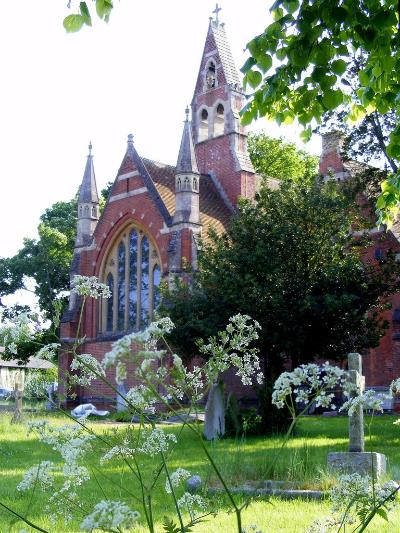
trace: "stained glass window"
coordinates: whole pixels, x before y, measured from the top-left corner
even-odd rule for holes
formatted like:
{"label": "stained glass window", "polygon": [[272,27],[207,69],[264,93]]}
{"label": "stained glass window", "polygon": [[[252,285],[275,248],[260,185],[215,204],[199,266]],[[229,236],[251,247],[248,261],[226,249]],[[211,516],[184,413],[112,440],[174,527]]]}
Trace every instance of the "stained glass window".
{"label": "stained glass window", "polygon": [[107,284],[111,294],[110,298],[106,299],[106,318],[107,322],[106,329],[108,331],[112,331],[113,329],[113,297],[114,282],[113,275],[109,272],[107,279]]}
{"label": "stained glass window", "polygon": [[143,236],[141,244],[141,294],[140,327],[146,326],[148,322],[149,316],[149,306],[150,302],[149,297],[149,242],[147,238]]}
{"label": "stained glass window", "polygon": [[159,303],[160,298],[159,291],[159,287],[161,279],[161,273],[159,265],[155,265],[153,271],[153,309],[155,310],[157,307]]}
{"label": "stained glass window", "polygon": [[138,235],[136,230],[132,230],[130,234],[129,243],[129,328],[136,328],[137,320],[137,265],[138,243]]}
{"label": "stained glass window", "polygon": [[118,249],[118,313],[117,330],[125,330],[125,258],[126,254],[124,242],[120,242]]}

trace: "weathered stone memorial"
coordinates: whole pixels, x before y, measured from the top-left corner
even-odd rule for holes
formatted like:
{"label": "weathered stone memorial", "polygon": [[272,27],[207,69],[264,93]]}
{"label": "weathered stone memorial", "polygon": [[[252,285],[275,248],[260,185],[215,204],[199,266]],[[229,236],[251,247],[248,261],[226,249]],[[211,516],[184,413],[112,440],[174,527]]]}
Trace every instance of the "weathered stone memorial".
{"label": "weathered stone memorial", "polygon": [[[372,452],[365,452],[364,439],[364,422],[363,405],[358,405],[352,416],[349,416],[349,448],[348,452],[332,452],[328,454],[328,470],[349,474],[352,473],[378,478],[385,474],[386,470],[386,456],[380,453]],[[365,388],[365,379],[362,373],[362,358],[360,354],[351,352],[348,356],[348,380],[353,385],[351,394],[353,397],[363,393]]]}
{"label": "weathered stone memorial", "polygon": [[23,417],[23,388],[21,380],[16,380],[14,390],[15,406],[13,416],[10,422],[13,424],[21,422]]}
{"label": "weathered stone memorial", "polygon": [[205,409],[204,437],[208,440],[213,440],[225,434],[225,403],[222,383],[214,383],[211,387],[209,393]]}

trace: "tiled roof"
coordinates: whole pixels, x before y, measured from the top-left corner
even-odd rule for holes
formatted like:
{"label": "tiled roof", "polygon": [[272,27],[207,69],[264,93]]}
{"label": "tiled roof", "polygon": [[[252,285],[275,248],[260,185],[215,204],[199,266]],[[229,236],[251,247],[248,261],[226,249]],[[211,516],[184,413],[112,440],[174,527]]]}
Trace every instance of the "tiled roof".
{"label": "tiled roof", "polygon": [[[207,242],[207,232],[212,227],[218,234],[222,234],[227,228],[231,216],[232,215],[215,188],[210,177],[206,175],[202,175],[200,179],[200,219],[203,226],[203,237]],[[166,165],[155,161],[143,158],[142,160],[147,170],[153,181],[162,200],[170,215],[173,215],[175,207],[175,176],[176,168],[170,165]]]}
{"label": "tiled roof", "polygon": [[228,41],[226,34],[224,24],[219,24],[214,21],[210,21],[211,28],[214,36],[215,41],[227,83],[240,86],[240,81],[236,67],[234,61],[231,50],[229,46]]}

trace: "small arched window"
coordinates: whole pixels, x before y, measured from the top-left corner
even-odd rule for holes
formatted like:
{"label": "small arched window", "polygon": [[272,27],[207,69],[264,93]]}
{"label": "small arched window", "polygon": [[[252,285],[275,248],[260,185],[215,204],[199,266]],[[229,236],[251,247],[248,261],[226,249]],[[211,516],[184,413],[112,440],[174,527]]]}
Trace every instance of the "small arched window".
{"label": "small arched window", "polygon": [[181,190],[181,186],[182,186],[181,182],[181,178],[179,177],[178,176],[176,184],[176,188],[179,192]]}
{"label": "small arched window", "polygon": [[92,208],[92,217],[96,217],[97,215],[96,211],[96,207],[94,205]]}
{"label": "small arched window", "polygon": [[79,207],[79,216],[82,216],[83,212],[83,208],[81,204]]}
{"label": "small arched window", "polygon": [[89,207],[90,206],[86,205],[84,207],[84,214],[85,216],[89,216]]}
{"label": "small arched window", "polygon": [[184,190],[190,190],[190,181],[188,177],[185,177],[184,182]]}
{"label": "small arched window", "polygon": [[199,133],[198,138],[199,142],[208,139],[208,113],[206,109],[203,109],[200,114],[199,129]]}
{"label": "small arched window", "polygon": [[216,87],[216,69],[214,61],[210,61],[206,73],[206,88],[209,89]]}
{"label": "small arched window", "polygon": [[223,135],[224,133],[224,108],[222,104],[218,104],[214,118],[214,136]]}
{"label": "small arched window", "polygon": [[103,332],[116,332],[137,330],[146,326],[153,318],[153,311],[159,302],[159,295],[158,288],[161,277],[159,254],[149,238],[135,227],[131,225],[117,241],[106,256],[105,263],[104,279],[113,294],[111,298],[105,299],[101,307],[100,328]]}
{"label": "small arched window", "polygon": [[196,191],[198,191],[198,184],[197,179],[195,176],[193,179],[193,189]]}

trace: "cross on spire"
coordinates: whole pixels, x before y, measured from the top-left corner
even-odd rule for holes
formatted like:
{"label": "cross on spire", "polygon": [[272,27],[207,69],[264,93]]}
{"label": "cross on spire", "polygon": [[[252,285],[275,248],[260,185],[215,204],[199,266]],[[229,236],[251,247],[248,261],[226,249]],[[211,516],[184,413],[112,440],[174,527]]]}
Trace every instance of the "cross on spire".
{"label": "cross on spire", "polygon": [[217,2],[216,5],[215,9],[212,13],[214,14],[215,12],[215,21],[218,26],[219,23],[219,10],[220,12],[222,8],[219,7]]}

